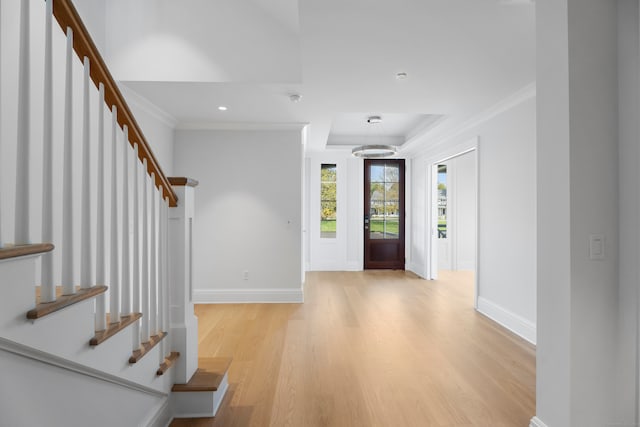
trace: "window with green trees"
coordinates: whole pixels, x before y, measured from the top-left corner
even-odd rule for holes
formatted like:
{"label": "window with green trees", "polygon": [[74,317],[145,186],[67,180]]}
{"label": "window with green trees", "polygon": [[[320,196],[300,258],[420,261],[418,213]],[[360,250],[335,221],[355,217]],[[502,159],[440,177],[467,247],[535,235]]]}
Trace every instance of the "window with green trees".
{"label": "window with green trees", "polygon": [[336,238],[337,204],[337,164],[321,164],[321,206],[320,210],[321,222],[321,238]]}
{"label": "window with green trees", "polygon": [[437,183],[438,195],[438,238],[443,239],[447,238],[447,209],[448,205],[447,192],[447,164],[440,164],[438,167]]}
{"label": "window with green trees", "polygon": [[396,165],[372,165],[370,171],[370,239],[399,239],[400,178],[399,167]]}

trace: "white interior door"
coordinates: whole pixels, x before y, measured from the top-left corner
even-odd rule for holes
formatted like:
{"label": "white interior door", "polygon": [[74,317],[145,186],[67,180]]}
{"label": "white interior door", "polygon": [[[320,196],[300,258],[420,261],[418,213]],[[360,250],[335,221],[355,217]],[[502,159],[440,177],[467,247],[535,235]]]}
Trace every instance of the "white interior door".
{"label": "white interior door", "polygon": [[431,177],[431,245],[431,278],[437,278],[437,270],[476,270],[477,231],[477,150],[470,150],[432,164]]}
{"label": "white interior door", "polygon": [[462,270],[475,271],[476,251],[476,183],[477,179],[476,164],[476,151],[472,151],[451,159],[454,185],[451,189],[450,194],[453,206],[451,218],[452,239],[452,270]]}

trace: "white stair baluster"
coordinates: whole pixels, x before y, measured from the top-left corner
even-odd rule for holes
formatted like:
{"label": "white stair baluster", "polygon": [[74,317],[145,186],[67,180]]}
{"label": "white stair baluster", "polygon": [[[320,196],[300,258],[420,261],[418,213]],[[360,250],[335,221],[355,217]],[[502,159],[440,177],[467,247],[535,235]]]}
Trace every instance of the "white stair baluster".
{"label": "white stair baluster", "polygon": [[[45,42],[44,85],[43,143],[42,213],[42,242],[53,243],[53,223],[52,190],[53,173],[52,168],[52,113],[53,109],[52,98],[52,4],[52,0],[46,0]],[[41,262],[41,287],[40,302],[51,302],[56,299],[55,290],[55,283],[53,279],[53,252],[42,253]]]}
{"label": "white stair baluster", "polygon": [[131,315],[131,299],[130,276],[130,257],[129,212],[129,184],[128,180],[129,170],[129,154],[130,148],[128,127],[126,124],[123,129],[124,133],[123,143],[123,163],[122,182],[123,186],[122,197],[122,254],[121,277],[121,309],[122,315],[127,316]]}
{"label": "white stair baluster", "polygon": [[157,295],[157,247],[156,243],[157,239],[157,224],[156,217],[157,195],[157,190],[155,186],[155,173],[151,173],[151,196],[150,227],[150,304],[149,313],[150,333],[153,336],[158,334],[157,321],[157,310],[158,306]]}
{"label": "white stair baluster", "polygon": [[[167,319],[168,315],[168,295],[167,291],[168,275],[168,261],[167,257],[168,249],[168,200],[162,198],[160,206],[161,212],[162,212],[160,225],[161,231],[160,273],[161,277],[160,283],[161,287],[159,307],[160,319],[160,329],[163,333],[168,331]],[[168,340],[162,340],[162,352],[163,358],[167,353],[167,344]]]}
{"label": "white stair baluster", "polygon": [[73,31],[69,26],[67,32],[65,102],[64,131],[63,176],[63,202],[62,215],[63,219],[62,238],[62,266],[61,279],[63,290],[63,294],[68,295],[75,293],[74,280],[74,274],[73,217],[73,185],[72,174],[73,164],[72,160],[73,156],[72,137],[72,116],[73,112],[72,99],[72,81]]}
{"label": "white stair baluster", "polygon": [[20,18],[19,70],[18,93],[17,144],[16,173],[15,216],[15,232],[14,243],[18,245],[30,243],[29,218],[29,195],[30,188],[29,184],[30,128],[30,105],[29,101],[30,95],[30,40],[29,36],[30,30],[29,24],[30,18],[29,6],[30,0],[21,0]]}
{"label": "white stair baluster", "polygon": [[[170,330],[170,272],[170,265],[169,250],[170,238],[169,229],[170,200],[167,194],[165,210],[165,233],[166,231],[165,246],[165,303],[164,308],[165,312],[164,321],[164,331],[169,332]],[[168,341],[168,346],[170,346],[171,341]]]}
{"label": "white stair baluster", "polygon": [[[158,329],[159,333],[164,331],[164,297],[164,246],[165,242],[164,229],[164,200],[162,196],[162,186],[159,190],[158,199],[158,219],[159,217],[158,226],[158,269],[157,267],[158,275]],[[164,354],[163,350],[162,354]]]}
{"label": "white stair baluster", "polygon": [[83,62],[84,66],[83,83],[83,116],[82,139],[82,175],[81,208],[81,244],[80,287],[84,289],[92,287],[93,283],[92,275],[93,271],[92,262],[91,227],[91,211],[90,207],[91,197],[91,185],[90,126],[90,63],[89,58],[85,56]]}
{"label": "white stair baluster", "polygon": [[[141,312],[140,299],[141,282],[140,277],[140,243],[139,214],[139,182],[140,168],[141,164],[139,160],[139,146],[137,142],[134,147],[133,189],[133,234],[132,277],[132,311],[137,313]],[[140,323],[135,322],[133,332],[133,350],[137,349],[140,345]]]}
{"label": "white stair baluster", "polygon": [[141,284],[142,288],[141,297],[141,313],[142,313],[140,334],[141,338],[141,342],[147,342],[150,336],[149,331],[149,256],[148,233],[149,224],[148,215],[148,194],[147,159],[145,158],[143,162],[143,174],[142,187],[143,191],[142,200],[142,264]]}
{"label": "white stair baluster", "polygon": [[[104,85],[101,81],[99,85],[98,114],[98,153],[97,157],[98,161],[97,170],[97,219],[96,242],[96,285],[106,285],[105,266],[105,232],[104,209],[104,161],[105,157],[104,146],[104,112],[105,98]],[[96,300],[95,329],[98,331],[106,329],[106,297],[104,293],[98,296]]]}
{"label": "white stair baluster", "polygon": [[109,288],[110,292],[110,322],[115,323],[119,322],[120,316],[120,301],[118,257],[118,241],[117,218],[118,213],[117,206],[117,136],[118,127],[117,120],[117,108],[114,104],[112,108],[112,136],[111,159],[111,198],[110,202],[111,206],[110,219],[110,284]]}

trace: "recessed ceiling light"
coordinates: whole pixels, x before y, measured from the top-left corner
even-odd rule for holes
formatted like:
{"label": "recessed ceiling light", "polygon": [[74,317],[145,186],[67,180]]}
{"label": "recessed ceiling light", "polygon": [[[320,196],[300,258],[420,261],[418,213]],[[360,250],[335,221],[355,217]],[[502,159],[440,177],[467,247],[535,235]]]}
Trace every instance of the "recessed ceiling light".
{"label": "recessed ceiling light", "polygon": [[403,80],[407,79],[408,76],[406,72],[400,72],[396,74],[396,79],[399,80]]}
{"label": "recessed ceiling light", "polygon": [[225,106],[218,106],[218,110],[222,111],[226,111],[229,109]]}

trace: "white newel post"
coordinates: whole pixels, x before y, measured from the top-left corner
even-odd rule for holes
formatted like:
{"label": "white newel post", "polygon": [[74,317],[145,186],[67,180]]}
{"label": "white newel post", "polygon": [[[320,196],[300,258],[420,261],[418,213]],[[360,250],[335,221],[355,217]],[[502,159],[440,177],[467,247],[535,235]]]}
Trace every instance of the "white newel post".
{"label": "white newel post", "polygon": [[173,187],[178,199],[178,206],[170,209],[169,216],[169,240],[168,244],[170,269],[169,276],[170,323],[171,351],[180,352],[176,368],[176,383],[187,383],[198,367],[198,325],[197,318],[194,313],[194,306],[192,300],[192,227],[194,216],[194,194],[197,181],[187,179],[185,185],[174,185]]}

